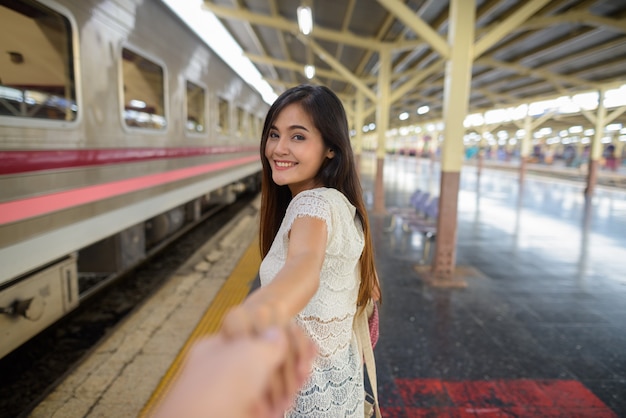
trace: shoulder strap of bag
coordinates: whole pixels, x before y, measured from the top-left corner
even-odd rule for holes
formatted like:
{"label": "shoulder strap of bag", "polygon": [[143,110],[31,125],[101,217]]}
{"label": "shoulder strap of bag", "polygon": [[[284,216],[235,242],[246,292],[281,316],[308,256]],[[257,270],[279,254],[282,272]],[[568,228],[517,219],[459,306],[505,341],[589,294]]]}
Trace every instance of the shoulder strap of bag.
{"label": "shoulder strap of bag", "polygon": [[368,326],[367,309],[364,309],[355,319],[355,330],[359,349],[359,353],[363,359],[364,358],[368,376],[373,393],[374,401],[375,414],[377,418],[382,418],[382,416],[379,405],[377,391],[377,382],[375,360],[369,335]]}

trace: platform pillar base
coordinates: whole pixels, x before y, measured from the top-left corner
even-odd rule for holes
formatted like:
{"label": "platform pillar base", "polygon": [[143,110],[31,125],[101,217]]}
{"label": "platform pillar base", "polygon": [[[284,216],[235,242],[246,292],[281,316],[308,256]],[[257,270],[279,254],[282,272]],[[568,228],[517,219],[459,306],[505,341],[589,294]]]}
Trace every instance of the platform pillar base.
{"label": "platform pillar base", "polygon": [[415,265],[414,270],[427,285],[437,288],[466,288],[468,285],[468,279],[475,278],[485,278],[486,276],[476,269],[470,266],[458,266],[453,270],[451,276],[443,277],[435,275],[429,265]]}

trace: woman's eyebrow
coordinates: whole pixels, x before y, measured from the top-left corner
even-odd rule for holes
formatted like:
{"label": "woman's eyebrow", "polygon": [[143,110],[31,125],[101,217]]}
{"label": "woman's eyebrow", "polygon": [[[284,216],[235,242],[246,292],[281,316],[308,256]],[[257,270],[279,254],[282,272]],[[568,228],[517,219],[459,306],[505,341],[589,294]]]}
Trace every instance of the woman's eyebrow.
{"label": "woman's eyebrow", "polygon": [[[292,125],[288,127],[288,130],[295,130],[300,129],[309,132],[309,129],[301,125]],[[278,131],[280,130],[274,125],[271,125],[270,129],[272,129]]]}
{"label": "woman's eyebrow", "polygon": [[307,131],[307,132],[309,131],[306,127],[299,125],[292,125],[288,128],[291,130],[301,129]]}

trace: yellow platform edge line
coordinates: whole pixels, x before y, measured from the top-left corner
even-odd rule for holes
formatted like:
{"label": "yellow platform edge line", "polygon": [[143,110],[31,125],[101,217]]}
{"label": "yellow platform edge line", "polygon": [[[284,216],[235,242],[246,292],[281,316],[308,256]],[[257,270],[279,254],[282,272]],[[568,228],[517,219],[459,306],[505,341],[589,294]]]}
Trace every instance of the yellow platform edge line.
{"label": "yellow platform edge line", "polygon": [[258,237],[256,237],[249,246],[228,278],[218,292],[176,357],[166,373],[137,417],[148,417],[153,414],[179,376],[185,358],[190,348],[199,338],[217,332],[224,316],[230,308],[237,305],[243,301],[249,293],[251,282],[255,279],[258,272],[261,260],[258,244]]}

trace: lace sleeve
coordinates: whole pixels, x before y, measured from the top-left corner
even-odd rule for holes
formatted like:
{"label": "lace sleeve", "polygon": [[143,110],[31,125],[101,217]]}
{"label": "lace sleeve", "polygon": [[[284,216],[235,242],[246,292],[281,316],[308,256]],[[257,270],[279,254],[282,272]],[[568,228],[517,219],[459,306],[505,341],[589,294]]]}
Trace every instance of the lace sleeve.
{"label": "lace sleeve", "polygon": [[290,230],[295,219],[302,217],[312,217],[320,219],[326,222],[328,235],[330,236],[332,232],[332,217],[331,204],[326,197],[314,190],[311,190],[302,192],[295,197],[290,204],[285,215],[286,227],[285,232]]}

